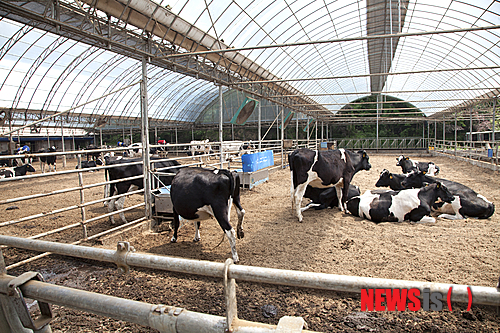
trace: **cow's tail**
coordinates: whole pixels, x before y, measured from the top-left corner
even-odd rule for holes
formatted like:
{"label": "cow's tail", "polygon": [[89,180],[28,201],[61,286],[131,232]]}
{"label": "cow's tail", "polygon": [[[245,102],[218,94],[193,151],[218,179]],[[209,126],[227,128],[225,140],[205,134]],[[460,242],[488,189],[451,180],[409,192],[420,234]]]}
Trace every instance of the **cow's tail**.
{"label": "cow's tail", "polygon": [[[233,196],[235,192],[235,180],[232,173],[229,170],[225,169],[220,169],[219,172],[220,174],[224,174],[225,175],[229,178],[230,182],[230,195]],[[239,177],[238,180],[239,182]],[[238,187],[239,189],[239,186]]]}
{"label": "cow's tail", "polygon": [[296,154],[296,150],[288,155],[288,161],[290,169],[292,180],[291,188],[293,193],[293,189],[297,186],[297,176],[295,172],[292,171],[296,170],[294,168],[294,163]]}

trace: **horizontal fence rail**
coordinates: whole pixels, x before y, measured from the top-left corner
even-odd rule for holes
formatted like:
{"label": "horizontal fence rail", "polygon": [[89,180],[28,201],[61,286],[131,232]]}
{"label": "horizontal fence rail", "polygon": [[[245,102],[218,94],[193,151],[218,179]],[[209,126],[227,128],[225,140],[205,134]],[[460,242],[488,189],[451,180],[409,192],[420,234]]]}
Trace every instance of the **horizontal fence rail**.
{"label": "horizontal fence rail", "polygon": [[[264,283],[347,292],[360,293],[362,289],[378,288],[389,289],[416,288],[422,290],[428,288],[430,293],[438,292],[446,296],[450,288],[452,288],[451,301],[455,302],[470,303],[468,288],[472,291],[472,304],[478,304],[500,306],[500,293],[497,288],[489,287],[402,280],[374,278],[288,270],[239,265],[229,265],[228,278],[251,282]],[[116,263],[119,267],[130,266],[163,270],[167,271],[224,278],[225,263],[221,263],[130,252],[125,254],[116,255],[118,251],[36,240],[0,235],[0,244],[28,250],[47,252],[80,258],[98,260],[106,262]]]}
{"label": "horizontal fence rail", "polygon": [[[155,329],[161,332],[170,333],[191,333],[196,332],[213,333],[228,332],[226,318],[224,317],[189,311],[185,309],[161,304],[152,304],[65,287],[32,280],[19,287],[23,296],[40,301],[67,307],[137,324]],[[233,321],[233,331],[240,333],[271,333],[278,332],[277,326],[272,325],[239,320]],[[15,277],[4,274],[0,276],[0,294],[7,295],[10,291],[9,284]],[[303,329],[302,332],[310,332]],[[21,330],[22,326],[17,328]]]}
{"label": "horizontal fence rail", "polygon": [[[146,196],[143,189],[115,195],[104,196],[105,188],[120,182],[144,179],[144,174],[110,181],[101,172],[102,180],[98,180],[99,174],[90,172],[112,169],[111,168],[137,165],[142,166],[144,161],[132,161],[125,159],[118,165],[99,165],[89,168],[71,168],[71,161],[77,166],[93,154],[100,154],[100,158],[105,161],[104,155],[110,156],[125,152],[136,155],[130,157],[139,158],[145,149],[139,146],[137,154],[129,147],[105,148],[45,153],[2,155],[2,159],[25,159],[28,163],[31,159],[52,156],[67,162],[68,166],[63,165],[57,172],[36,173],[23,176],[0,179],[0,189],[21,184],[23,188],[33,188],[28,185],[43,181],[59,185],[40,190],[31,191],[29,195],[24,191],[10,192],[9,196],[5,195],[0,199],[0,205],[15,204],[22,208],[15,215],[4,214],[0,221],[0,233],[9,234],[8,228],[22,228],[27,227],[30,231],[26,237],[36,239],[47,237],[64,239],[69,243],[77,243],[109,234],[106,229],[106,219],[122,213],[129,215],[131,211],[144,210],[144,215],[140,218],[134,217],[135,224],[154,217],[150,214],[152,205],[151,192],[149,203],[144,200],[138,204],[127,200],[124,208],[120,207],[111,212],[103,211],[104,207],[97,204],[107,204],[111,200],[117,200],[135,194]],[[240,149],[230,142],[226,143],[234,149],[229,149],[223,144],[222,153],[225,157],[221,164],[220,158],[221,154],[219,142],[209,142],[213,150],[207,154],[192,156],[187,151],[197,143],[153,145],[149,148],[159,148],[154,160],[150,159],[151,167],[148,175],[152,192],[165,185],[160,180],[160,176],[166,176],[174,167],[155,167],[155,163],[172,160],[178,161],[183,167],[194,166],[217,168],[242,169],[241,154],[256,152],[257,142],[252,142],[253,149]],[[261,141],[261,150],[272,150],[276,164],[283,166],[283,156],[279,157],[282,147],[282,140]],[[41,210],[23,209],[27,204],[30,208],[30,200],[36,200],[37,203],[48,202]],[[130,222],[115,226],[111,225],[108,229],[116,232],[131,226]],[[102,188],[103,196],[97,200],[94,196]],[[56,225],[51,225],[49,220],[59,219],[63,215]],[[20,264],[33,260],[20,260]],[[100,230],[93,227],[98,222]],[[31,164],[37,169],[37,161]],[[89,229],[95,235],[88,235]],[[98,177],[89,177],[94,174]]]}

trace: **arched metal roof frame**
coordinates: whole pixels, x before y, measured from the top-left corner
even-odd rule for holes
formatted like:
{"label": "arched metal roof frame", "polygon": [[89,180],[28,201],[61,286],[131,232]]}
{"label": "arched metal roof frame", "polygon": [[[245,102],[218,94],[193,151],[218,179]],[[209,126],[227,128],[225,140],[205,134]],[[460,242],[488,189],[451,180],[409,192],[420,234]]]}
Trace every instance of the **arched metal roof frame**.
{"label": "arched metal roof frame", "polygon": [[[363,88],[372,76],[366,74],[366,39],[349,40],[350,36],[366,35],[366,28],[361,22],[366,16],[367,3],[362,1],[354,3],[338,1],[331,3],[288,1],[283,5],[287,24],[273,24],[275,18],[282,19],[276,14],[269,14],[269,7],[258,8],[259,1],[250,1],[244,9],[234,1],[204,2],[200,15],[196,13],[194,22],[206,27],[202,40],[212,33],[216,36],[209,48],[228,47],[216,39],[223,38],[231,29],[238,31],[237,22],[248,16],[247,26],[265,34],[246,37],[240,32],[235,35],[232,44],[250,49],[238,51],[240,54],[268,69],[276,77],[283,77],[284,81],[276,81],[276,87],[289,85],[296,93],[271,94],[268,98],[275,98],[288,104],[292,109],[305,111],[317,116],[327,116],[326,110],[334,111],[340,108],[339,101],[348,102],[373,92]],[[453,34],[433,34],[418,36],[400,36],[396,52],[385,56],[394,58],[383,93],[391,93],[390,87],[402,80],[406,81],[394,90],[399,98],[416,100],[423,110],[439,109],[441,103],[443,111],[451,110],[458,105],[453,102],[462,98],[472,100],[498,89],[500,79],[498,73],[498,30],[466,31],[466,26],[498,25],[499,13],[498,1],[491,1],[484,7],[465,1],[450,1],[436,4],[429,1],[410,2],[404,27],[406,33],[433,31],[457,28],[465,31]],[[212,57],[206,53],[178,62],[181,66],[197,58],[196,67],[205,62],[221,73],[232,73],[246,84],[259,77],[241,63],[229,71],[228,64],[234,62],[239,53],[234,51],[224,57]],[[132,27],[131,31],[144,38],[145,42],[134,42],[135,47],[157,41],[165,48],[173,46],[164,38],[170,31],[164,31],[164,37],[152,35],[143,28],[153,24],[160,24],[152,14],[143,26],[133,26],[127,19],[110,17],[106,18],[115,29]],[[43,109],[62,107],[62,98],[55,98],[69,94],[65,77],[61,74],[46,98]],[[196,119],[194,110],[183,106],[181,101],[177,100],[174,107],[163,113],[157,108],[153,112],[156,116],[167,115],[173,120],[176,113],[185,121]],[[99,103],[103,106],[96,109],[95,115],[110,114],[117,101],[117,97],[125,96],[135,88],[130,87]],[[87,7],[81,7],[81,13],[88,16],[80,25],[89,25],[96,30],[104,30],[89,14],[96,12],[103,22],[107,16],[96,10],[92,3]],[[302,42],[311,39],[310,45],[266,49],[259,46],[267,41],[286,43]],[[203,84],[188,83],[200,94],[191,94],[192,100],[203,99],[201,91],[207,91],[216,96],[214,86],[202,89]],[[320,23],[314,13],[338,5],[333,17],[330,9],[321,18],[327,17],[333,28]],[[131,118],[138,103],[137,97],[133,97],[127,104],[126,111],[120,115]],[[303,97],[311,99],[307,103],[283,99],[283,96],[299,96],[298,92],[304,92]],[[343,42],[315,43],[312,39],[331,38],[333,29],[335,38],[343,38]],[[223,18],[231,14],[235,7],[239,8],[240,14],[227,24]],[[179,46],[189,39],[186,33],[172,52],[183,52]],[[404,57],[413,49],[421,51],[417,58]],[[180,14],[189,10],[188,1],[183,1]],[[198,42],[189,52],[203,49],[202,42]],[[161,89],[151,89],[158,92],[150,101],[159,101]],[[419,68],[433,68],[435,72],[419,73]],[[412,67],[411,74],[403,74],[409,70],[398,69],[408,65]],[[258,24],[262,15],[270,18],[263,24]],[[183,97],[187,96],[181,85],[177,93]],[[284,1],[272,1],[273,6],[282,6]],[[18,90],[19,100],[25,93],[23,88]],[[158,6],[153,9],[153,14],[163,11]],[[198,31],[192,24],[187,32]],[[173,90],[168,99],[172,102],[175,98]],[[169,108],[169,103],[164,100],[162,107]],[[68,67],[65,73],[69,76],[73,70]],[[353,62],[349,60],[353,57],[363,61]],[[466,89],[458,80],[468,83]],[[28,73],[25,77],[28,81],[33,79]],[[122,0],[128,7],[131,2]],[[387,0],[384,16],[387,16]],[[250,87],[247,91],[259,91]],[[217,8],[219,3],[223,3],[222,8]],[[1,13],[6,7],[0,6]],[[313,57],[314,61],[304,62]],[[447,71],[455,67],[457,71]],[[176,70],[175,63],[171,69]],[[30,1],[23,2],[31,5]]]}

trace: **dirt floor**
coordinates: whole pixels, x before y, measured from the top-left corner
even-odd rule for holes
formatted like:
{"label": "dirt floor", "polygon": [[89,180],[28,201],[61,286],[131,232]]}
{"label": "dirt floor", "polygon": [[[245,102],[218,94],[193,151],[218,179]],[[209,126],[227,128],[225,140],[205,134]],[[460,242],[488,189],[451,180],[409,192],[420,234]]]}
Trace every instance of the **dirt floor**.
{"label": "dirt floor", "polygon": [[[290,194],[290,171],[286,169],[271,173],[269,181],[242,193],[242,204],[247,212],[244,222],[245,238],[236,242],[241,264],[286,269],[370,277],[438,282],[493,287],[497,285],[500,272],[499,255],[500,217],[498,211],[488,220],[437,220],[436,224],[388,223],[378,224],[340,212],[337,208],[319,211],[313,210],[304,211],[304,222],[299,224],[291,209]],[[360,312],[360,294],[354,294],[250,283],[239,281],[237,289],[238,315],[240,319],[275,324],[283,316],[302,316],[311,330],[330,332],[344,331],[349,332],[369,331],[374,332],[499,332],[500,325],[496,307],[474,305],[471,312],[466,312],[466,304],[453,304],[453,311],[444,311]],[[40,271],[48,282],[154,304],[160,303],[221,316],[225,315],[224,297],[221,279],[134,268],[127,274],[120,274],[114,265],[52,255],[7,271],[14,276],[30,270]],[[148,233],[125,239],[140,252],[222,262],[231,255],[227,239],[217,246],[224,235],[214,219],[201,224],[201,242],[193,243],[194,229],[190,224],[180,229],[178,243],[170,244],[171,232]],[[500,201],[500,180],[498,173],[443,157],[415,158],[422,161],[434,161],[441,169],[440,177],[460,182],[470,187],[498,205]],[[51,324],[53,332],[155,332],[149,328],[53,305],[55,317]],[[19,218],[76,204],[80,201],[79,191],[44,198],[0,205],[0,222],[13,221]],[[38,180],[27,180],[14,183],[0,183],[0,200],[21,195],[41,193],[78,186],[78,177],[74,175],[62,175]],[[81,211],[77,210],[58,212],[47,217],[0,228],[2,234],[27,237],[81,221]],[[373,155],[369,156],[373,169],[357,173],[352,181],[363,191],[373,188],[383,168],[399,174],[401,169],[396,166],[396,155]],[[78,226],[70,230],[41,239],[71,242],[81,237],[82,229]],[[7,265],[34,254],[27,251],[3,249]],[[105,218],[88,226],[89,236],[112,227]],[[86,209],[86,219],[108,212],[101,202]],[[105,180],[101,171],[84,174],[84,184]],[[102,198],[102,187],[85,191],[85,201]],[[143,209],[139,208],[126,214],[128,222],[143,216]],[[134,195],[127,199],[126,206],[141,202],[142,196]],[[230,220],[237,222],[235,209]],[[99,246],[96,241],[89,244]],[[73,169],[69,162],[67,169]]]}

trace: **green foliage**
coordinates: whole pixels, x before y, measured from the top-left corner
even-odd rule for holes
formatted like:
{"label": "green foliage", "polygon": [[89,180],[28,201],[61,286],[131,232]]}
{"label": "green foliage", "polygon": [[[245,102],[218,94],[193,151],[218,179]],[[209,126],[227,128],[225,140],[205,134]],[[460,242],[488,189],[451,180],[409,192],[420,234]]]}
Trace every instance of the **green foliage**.
{"label": "green foliage", "polygon": [[[379,118],[390,117],[426,117],[420,110],[410,103],[401,100],[391,96],[383,96],[385,101],[393,103],[383,103],[383,110],[379,114]],[[340,138],[372,138],[377,136],[377,127],[375,123],[367,124],[340,124],[336,123],[332,125],[332,132],[331,137]],[[379,137],[418,137],[422,136],[422,127],[423,122],[400,122],[402,123],[379,124]],[[370,95],[354,101],[343,109],[339,111],[339,115],[348,116],[355,118],[369,117],[371,118],[376,117],[377,99],[377,95]],[[368,103],[366,104],[353,104],[355,103]],[[408,112],[414,112],[410,116]]]}

